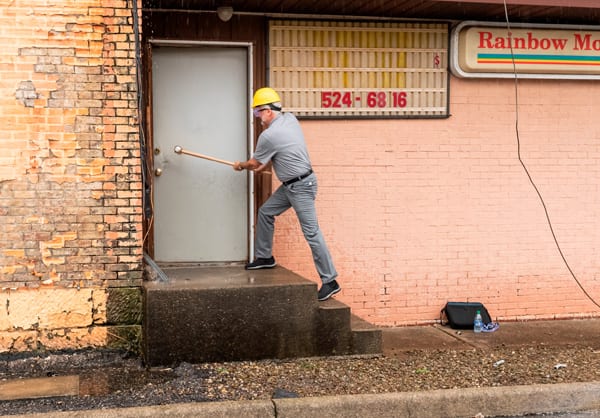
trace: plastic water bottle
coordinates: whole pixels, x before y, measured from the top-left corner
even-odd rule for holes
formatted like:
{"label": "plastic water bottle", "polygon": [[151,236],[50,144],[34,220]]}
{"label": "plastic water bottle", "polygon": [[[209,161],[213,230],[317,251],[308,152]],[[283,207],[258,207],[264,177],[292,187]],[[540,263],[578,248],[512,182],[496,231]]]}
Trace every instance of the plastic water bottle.
{"label": "plastic water bottle", "polygon": [[482,322],[482,318],[479,310],[477,310],[476,315],[474,321],[474,327],[473,329],[475,333],[481,333],[482,331],[482,327],[483,323]]}

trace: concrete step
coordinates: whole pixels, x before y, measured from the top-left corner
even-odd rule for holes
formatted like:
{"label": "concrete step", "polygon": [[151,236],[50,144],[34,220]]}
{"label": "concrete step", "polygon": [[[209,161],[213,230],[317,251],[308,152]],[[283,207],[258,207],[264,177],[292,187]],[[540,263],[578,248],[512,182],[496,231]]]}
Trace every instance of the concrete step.
{"label": "concrete step", "polygon": [[380,329],[373,325],[352,314],[349,307],[343,303],[334,299],[330,299],[319,303],[318,309],[319,313],[318,316],[319,321],[317,339],[321,355],[356,354],[378,354],[382,353],[382,333]]}
{"label": "concrete step", "polygon": [[164,267],[162,268],[169,281],[148,281],[144,283],[144,359],[148,366],[161,366],[187,362],[194,363],[220,361],[231,361],[335,355],[381,352],[381,333],[365,324],[353,328],[353,323],[359,324],[358,318],[352,319],[349,307],[333,299],[323,302],[317,302],[317,284],[281,267],[248,272],[239,266],[217,267]]}
{"label": "concrete step", "polygon": [[346,305],[334,299],[330,299],[319,303],[318,304],[316,333],[317,349],[318,355],[342,355],[349,354],[352,349],[352,339],[350,323],[350,308]]}
{"label": "concrete step", "polygon": [[383,338],[381,329],[353,314],[351,317],[352,341],[352,354],[381,354],[383,351]]}

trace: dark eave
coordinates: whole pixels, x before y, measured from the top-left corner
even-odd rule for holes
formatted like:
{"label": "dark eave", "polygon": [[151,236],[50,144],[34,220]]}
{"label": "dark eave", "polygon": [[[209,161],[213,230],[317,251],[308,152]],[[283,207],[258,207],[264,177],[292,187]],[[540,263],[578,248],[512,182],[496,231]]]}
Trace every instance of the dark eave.
{"label": "dark eave", "polygon": [[[165,11],[214,11],[220,6],[232,6],[235,13],[275,15],[299,15],[312,16],[325,15],[331,17],[361,17],[446,20],[457,21],[468,20],[505,21],[504,0],[465,0],[461,1],[447,0],[143,0],[144,10],[157,9]],[[600,25],[600,0],[506,0],[509,19],[513,22],[590,25]]]}

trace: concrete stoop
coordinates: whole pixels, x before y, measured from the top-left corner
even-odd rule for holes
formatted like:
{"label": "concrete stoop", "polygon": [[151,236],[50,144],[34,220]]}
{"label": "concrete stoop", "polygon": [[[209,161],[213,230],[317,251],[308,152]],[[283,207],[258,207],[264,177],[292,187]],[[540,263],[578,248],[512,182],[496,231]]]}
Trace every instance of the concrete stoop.
{"label": "concrete stoop", "polygon": [[318,303],[316,284],[282,267],[266,270],[246,271],[239,266],[223,267],[171,267],[162,269],[169,279],[165,282],[152,281],[144,283],[144,359],[148,366],[172,365],[182,362],[198,363],[205,362],[292,358],[317,356],[359,354],[376,354],[382,352],[382,334],[380,330],[351,314],[349,307],[334,299]]}

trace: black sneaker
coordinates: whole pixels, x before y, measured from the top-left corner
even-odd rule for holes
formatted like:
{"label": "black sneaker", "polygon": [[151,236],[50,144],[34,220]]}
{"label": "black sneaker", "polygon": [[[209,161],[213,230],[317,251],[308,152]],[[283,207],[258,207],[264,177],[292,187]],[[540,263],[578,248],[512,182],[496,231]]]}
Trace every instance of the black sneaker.
{"label": "black sneaker", "polygon": [[276,266],[276,263],[274,257],[269,257],[271,258],[258,258],[253,262],[246,264],[245,269],[250,270],[272,268]]}
{"label": "black sneaker", "polygon": [[324,284],[322,286],[318,292],[318,300],[320,301],[324,301],[328,299],[335,294],[341,291],[341,288],[335,279],[334,281]]}

